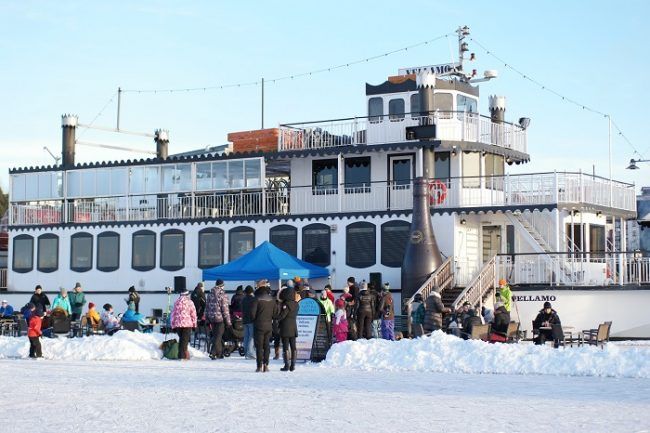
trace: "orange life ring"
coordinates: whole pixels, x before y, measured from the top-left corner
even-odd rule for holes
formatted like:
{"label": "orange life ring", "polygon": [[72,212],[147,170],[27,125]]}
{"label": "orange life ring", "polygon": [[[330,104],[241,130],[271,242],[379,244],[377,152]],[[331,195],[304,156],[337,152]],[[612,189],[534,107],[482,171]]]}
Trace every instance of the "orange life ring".
{"label": "orange life ring", "polygon": [[441,204],[445,201],[447,194],[447,185],[439,180],[429,180],[429,197],[430,205],[438,204],[437,205]]}

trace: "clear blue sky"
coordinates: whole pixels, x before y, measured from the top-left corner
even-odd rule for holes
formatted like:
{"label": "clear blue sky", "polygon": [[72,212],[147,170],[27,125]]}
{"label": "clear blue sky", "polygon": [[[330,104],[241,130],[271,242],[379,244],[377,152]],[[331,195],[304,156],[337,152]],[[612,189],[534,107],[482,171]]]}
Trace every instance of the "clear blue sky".
{"label": "clear blue sky", "polygon": [[[7,167],[49,164],[53,161],[41,148],[45,145],[60,153],[60,115],[65,112],[78,113],[81,122],[90,122],[120,86],[124,88],[190,87],[249,81],[307,71],[375,55],[451,32],[459,25],[470,25],[472,36],[505,60],[553,89],[611,115],[641,153],[650,158],[649,86],[646,81],[650,64],[650,1],[540,1],[536,2],[464,1],[397,2],[393,1],[261,2],[182,2],[157,0],[97,2],[61,1],[0,1],[0,80],[2,84],[0,185],[7,188]],[[507,95],[507,118],[532,117],[528,143],[532,161],[511,171],[581,170],[607,175],[607,120],[568,104],[530,84],[470,43],[470,49],[478,54],[478,69],[498,69],[501,77],[482,86],[481,112],[486,112],[488,94]],[[123,99],[122,128],[150,132],[161,126],[170,130],[172,153],[226,142],[226,132],[259,128],[260,89],[251,87],[201,93],[140,95],[127,93]],[[266,125],[365,114],[364,82],[378,84],[401,67],[448,62],[454,38],[330,73],[266,85]],[[634,152],[621,137],[614,136],[614,178],[650,185],[650,162],[635,172],[624,169]],[[153,150],[155,146],[147,139],[86,131],[83,139]],[[79,147],[78,161],[125,159],[139,156]],[[115,100],[95,122],[99,125],[115,125]]]}

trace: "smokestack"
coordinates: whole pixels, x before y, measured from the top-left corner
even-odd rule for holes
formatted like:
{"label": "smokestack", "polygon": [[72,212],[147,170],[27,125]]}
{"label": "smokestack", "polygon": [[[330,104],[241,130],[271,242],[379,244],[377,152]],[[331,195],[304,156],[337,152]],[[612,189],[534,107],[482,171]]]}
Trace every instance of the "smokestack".
{"label": "smokestack", "polygon": [[78,122],[78,118],[76,115],[66,114],[62,116],[62,165],[64,169],[68,169],[74,167],[75,163],[75,152],[76,130]]}
{"label": "smokestack", "polygon": [[506,100],[506,96],[498,96],[494,95],[489,97],[489,108],[491,115],[492,122],[497,123],[503,123],[505,120]]}
{"label": "smokestack", "polygon": [[156,150],[158,158],[164,160],[168,158],[168,154],[169,134],[167,130],[157,129],[155,131],[155,135],[154,140],[156,144]]}
{"label": "smokestack", "polygon": [[418,72],[416,76],[416,85],[419,93],[420,107],[420,114],[425,117],[434,111],[434,102],[435,74],[429,70],[425,69]]}
{"label": "smokestack", "polygon": [[410,298],[442,263],[441,255],[435,237],[432,226],[430,213],[428,183],[424,177],[419,177],[414,180],[413,195],[413,213],[409,239],[406,248],[401,270],[401,293],[402,301]]}

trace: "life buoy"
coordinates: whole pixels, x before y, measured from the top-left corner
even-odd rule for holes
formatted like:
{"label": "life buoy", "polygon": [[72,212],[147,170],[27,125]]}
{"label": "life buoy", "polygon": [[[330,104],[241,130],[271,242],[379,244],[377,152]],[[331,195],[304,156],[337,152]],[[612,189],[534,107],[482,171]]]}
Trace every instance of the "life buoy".
{"label": "life buoy", "polygon": [[447,195],[447,185],[439,180],[430,180],[429,183],[429,197],[430,205],[438,205],[442,204],[445,200]]}

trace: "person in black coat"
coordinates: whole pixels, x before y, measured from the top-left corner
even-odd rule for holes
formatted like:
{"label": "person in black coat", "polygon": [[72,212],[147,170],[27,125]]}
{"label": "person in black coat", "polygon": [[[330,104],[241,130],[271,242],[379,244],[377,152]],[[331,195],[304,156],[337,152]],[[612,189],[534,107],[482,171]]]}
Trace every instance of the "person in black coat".
{"label": "person in black coat", "polygon": [[504,305],[500,305],[495,309],[494,318],[492,326],[492,330],[497,333],[506,336],[508,328],[510,321],[510,313],[506,309]]}
{"label": "person in black coat", "polygon": [[243,307],[242,303],[245,296],[243,287],[241,285],[236,288],[235,293],[231,299],[230,308],[230,312],[232,317],[241,317],[242,315]]}
{"label": "person in black coat", "polygon": [[358,319],[358,328],[361,338],[372,339],[372,322],[376,314],[377,307],[376,302],[376,296],[369,291],[367,285],[363,285],[359,297],[356,315]]}
{"label": "person in black coat", "polygon": [[254,326],[254,337],[256,352],[257,367],[256,372],[269,372],[268,368],[270,352],[270,340],[273,328],[272,324],[276,309],[276,301],[271,295],[271,290],[267,283],[264,283],[257,289],[256,294],[257,299],[252,314]]}
{"label": "person in black coat", "polygon": [[280,371],[294,371],[296,358],[297,354],[296,350],[297,324],[298,304],[295,300],[295,291],[290,288],[285,288],[281,293],[281,303],[276,317],[279,323],[279,329],[282,343],[284,366]]}
{"label": "person in black coat", "polygon": [[482,323],[480,318],[477,313],[475,309],[469,309],[467,316],[463,322],[462,327],[463,325],[462,335],[465,340],[469,339],[471,336],[473,327],[476,325],[481,325]]}
{"label": "person in black coat", "polygon": [[127,305],[129,305],[131,301],[132,302],[134,303],[136,313],[139,313],[139,310],[140,296],[137,292],[134,286],[131,286],[128,290],[129,295],[128,296],[126,300]]}
{"label": "person in black coat", "polygon": [[242,317],[244,328],[244,341],[243,341],[245,352],[245,359],[255,359],[254,338],[254,321],[253,312],[256,308],[257,298],[255,297],[253,288],[250,285],[245,288],[245,295],[242,301]]}
{"label": "person in black coat", "polygon": [[[544,345],[547,340],[554,340],[553,335],[553,329],[540,329],[541,327],[552,328],[552,325],[561,325],[560,319],[556,311],[552,307],[551,303],[547,301],[544,304],[544,308],[540,310],[536,318],[533,322],[533,327],[534,331],[537,330],[538,336],[534,338],[534,343],[537,345]],[[559,340],[555,339],[554,343],[554,347],[559,347]]]}
{"label": "person in black coat", "polygon": [[197,321],[202,323],[204,317],[206,305],[206,296],[203,282],[199,282],[193,291],[191,295],[191,299],[195,307],[197,315]]}
{"label": "person in black coat", "polygon": [[35,293],[31,296],[30,302],[34,304],[37,310],[44,312],[48,311],[51,304],[49,299],[46,294],[42,293],[42,288],[39,284],[35,288]]}

